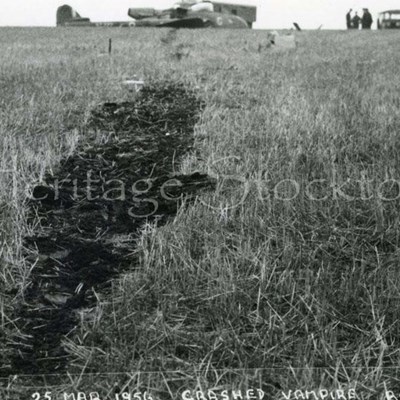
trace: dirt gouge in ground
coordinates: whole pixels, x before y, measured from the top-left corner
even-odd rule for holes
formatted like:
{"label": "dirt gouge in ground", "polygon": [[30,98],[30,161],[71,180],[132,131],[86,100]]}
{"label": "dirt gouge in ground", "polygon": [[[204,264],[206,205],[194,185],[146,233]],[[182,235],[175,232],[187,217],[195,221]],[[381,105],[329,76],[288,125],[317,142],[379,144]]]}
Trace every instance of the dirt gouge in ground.
{"label": "dirt gouge in ground", "polygon": [[30,201],[31,216],[33,220],[39,216],[42,228],[37,236],[26,238],[26,245],[32,252],[32,271],[28,288],[15,315],[21,335],[13,338],[9,346],[11,364],[2,370],[2,374],[48,374],[66,369],[68,355],[62,345],[63,337],[73,331],[77,323],[76,310],[94,304],[96,300],[95,292],[107,286],[110,280],[125,269],[135,267],[135,258],[131,255],[135,240],[144,224],[152,222],[164,223],[175,214],[182,201],[190,201],[199,189],[211,188],[213,184],[208,176],[198,173],[190,175],[171,175],[176,165],[176,160],[191,148],[193,141],[193,129],[199,115],[202,105],[193,92],[179,84],[162,82],[155,85],[143,88],[136,102],[105,104],[93,111],[88,127],[88,138],[79,148],[77,154],[63,161],[56,175],[46,177],[46,181],[33,189]]}

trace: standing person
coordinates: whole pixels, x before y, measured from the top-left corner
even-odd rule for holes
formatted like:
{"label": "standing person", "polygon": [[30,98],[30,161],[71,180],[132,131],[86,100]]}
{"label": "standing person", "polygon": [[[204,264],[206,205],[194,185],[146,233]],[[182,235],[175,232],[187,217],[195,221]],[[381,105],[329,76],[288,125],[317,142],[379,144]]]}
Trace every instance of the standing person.
{"label": "standing person", "polygon": [[346,15],[346,23],[347,29],[352,29],[352,19],[351,15],[352,9],[350,9]]}
{"label": "standing person", "polygon": [[362,29],[371,29],[372,23],[373,23],[373,19],[372,16],[367,8],[364,8],[363,10],[363,14],[361,23],[362,25]]}
{"label": "standing person", "polygon": [[357,29],[358,31],[360,23],[361,19],[358,15],[358,14],[356,11],[355,14],[353,18],[352,19],[352,25],[353,29]]}

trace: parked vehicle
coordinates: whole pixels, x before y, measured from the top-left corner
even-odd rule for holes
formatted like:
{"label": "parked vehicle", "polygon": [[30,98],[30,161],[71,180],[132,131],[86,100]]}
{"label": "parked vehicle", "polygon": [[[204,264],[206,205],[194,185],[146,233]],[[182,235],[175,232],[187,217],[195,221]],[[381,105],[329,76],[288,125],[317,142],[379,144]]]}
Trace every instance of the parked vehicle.
{"label": "parked vehicle", "polygon": [[377,23],[378,29],[400,29],[400,10],[387,10],[389,11],[385,11],[378,14],[378,21]]}

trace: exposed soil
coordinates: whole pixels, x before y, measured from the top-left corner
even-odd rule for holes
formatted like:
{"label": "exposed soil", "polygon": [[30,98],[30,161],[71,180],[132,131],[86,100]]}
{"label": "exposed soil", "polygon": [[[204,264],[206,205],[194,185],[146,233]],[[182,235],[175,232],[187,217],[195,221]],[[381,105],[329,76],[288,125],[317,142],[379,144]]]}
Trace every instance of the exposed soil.
{"label": "exposed soil", "polygon": [[15,318],[21,333],[18,337],[14,337],[10,346],[12,352],[11,363],[0,368],[1,375],[20,374],[54,374],[65,370],[69,357],[62,345],[62,339],[77,326],[76,310],[95,304],[96,299],[93,289],[97,292],[105,288],[114,277],[128,268],[135,268],[134,242],[146,222],[164,223],[175,214],[183,199],[192,200],[198,190],[214,187],[214,182],[206,175],[198,173],[186,176],[172,174],[180,157],[193,147],[193,129],[203,105],[193,91],[175,83],[165,82],[144,87],[135,102],[106,103],[93,111],[88,125],[87,136],[75,155],[63,161],[55,175],[48,175],[45,184],[36,186],[29,201],[31,218],[39,216],[43,229],[39,236],[30,237],[25,240],[26,247],[33,251],[32,260],[34,266],[30,278],[30,284],[26,291]]}

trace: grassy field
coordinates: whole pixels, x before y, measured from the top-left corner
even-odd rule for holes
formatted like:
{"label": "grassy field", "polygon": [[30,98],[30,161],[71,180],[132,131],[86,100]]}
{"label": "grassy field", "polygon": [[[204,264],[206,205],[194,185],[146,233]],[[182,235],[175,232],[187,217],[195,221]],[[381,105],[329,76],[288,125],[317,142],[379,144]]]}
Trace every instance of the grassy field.
{"label": "grassy field", "polygon": [[[72,357],[67,374],[54,377],[12,377],[4,380],[0,391],[6,399],[29,398],[36,390],[43,396],[47,389],[56,400],[64,393],[99,392],[103,398],[114,398],[115,390],[151,393],[154,399],[180,398],[183,390],[199,391],[198,400],[222,398],[222,390],[263,390],[266,399],[297,398],[309,390],[343,390],[347,400],[354,389],[359,399],[385,399],[385,389],[400,393],[400,377],[396,368],[400,361],[399,265],[400,105],[399,96],[400,32],[298,32],[296,50],[269,49],[266,31],[180,31],[141,29],[2,29],[0,36],[0,166],[1,238],[0,303],[1,319],[0,362],[8,364],[8,343],[19,334],[13,320],[14,310],[21,304],[35,266],[24,256],[23,237],[41,228],[26,219],[26,188],[43,178],[45,172],[56,168],[61,158],[73,153],[78,142],[85,142],[84,129],[91,109],[102,102],[129,100],[132,96],[121,83],[136,74],[147,82],[172,79],[196,88],[207,105],[196,128],[196,151],[182,160],[180,173],[205,172],[218,179],[217,191],[200,196],[195,204],[182,210],[173,222],[158,229],[149,225],[132,251],[141,262],[115,280],[110,291],[97,293],[98,307],[80,311],[81,323],[63,342]],[[109,37],[113,40],[112,56],[107,55]]]}

